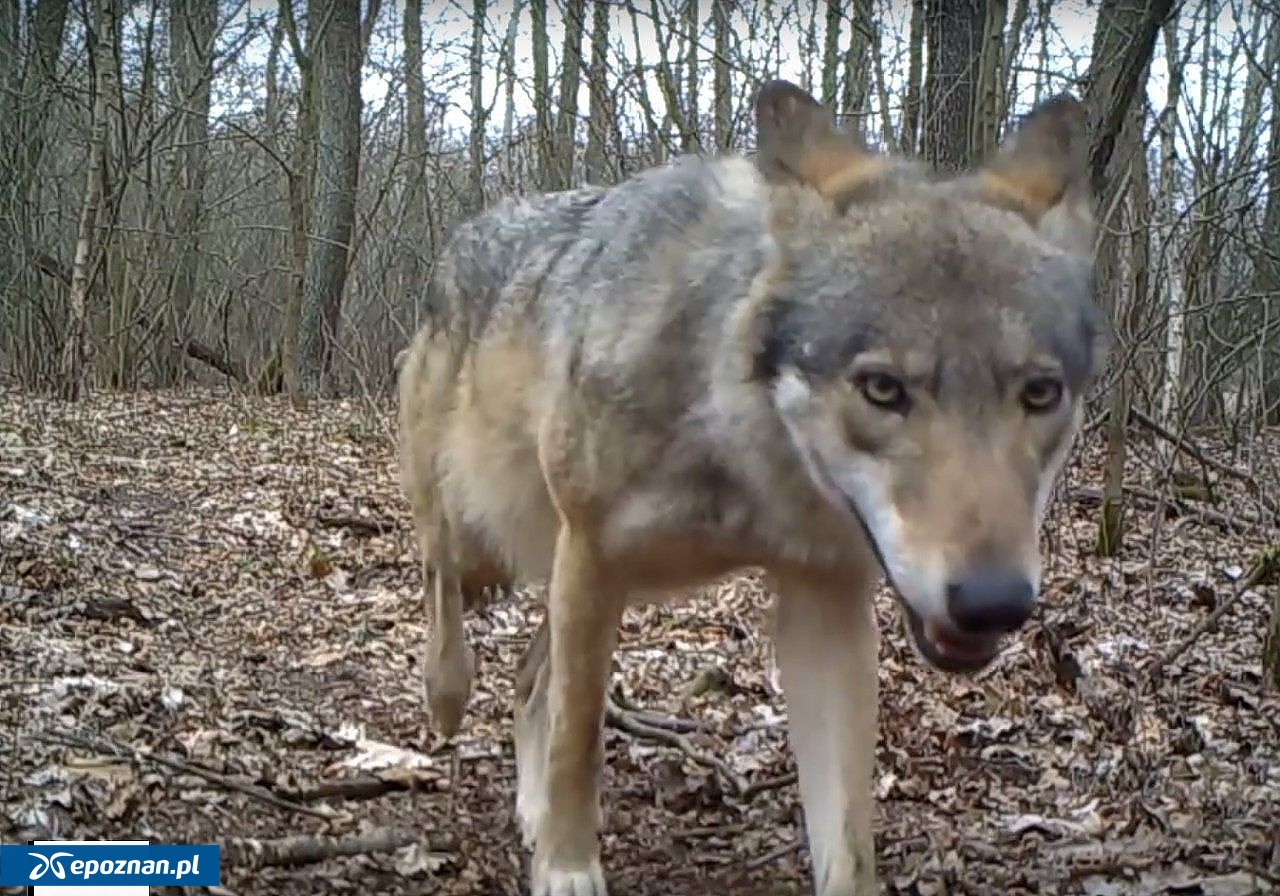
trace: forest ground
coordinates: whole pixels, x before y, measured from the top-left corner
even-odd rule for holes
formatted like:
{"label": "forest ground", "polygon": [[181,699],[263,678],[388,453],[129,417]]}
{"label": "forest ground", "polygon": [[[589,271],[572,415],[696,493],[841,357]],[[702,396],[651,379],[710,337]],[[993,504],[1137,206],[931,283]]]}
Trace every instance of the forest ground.
{"label": "forest ground", "polygon": [[[74,407],[10,390],[0,396],[0,840],[151,837],[154,842],[223,843],[222,894],[523,894],[525,857],[512,819],[514,768],[509,719],[513,664],[539,617],[531,599],[493,603],[467,623],[481,663],[476,691],[460,736],[446,744],[425,726],[419,659],[425,635],[416,549],[392,454],[394,412],[334,400],[296,411],[283,400],[199,391],[96,395]],[[880,595],[882,720],[876,789],[878,862],[887,892],[903,894],[1243,894],[1272,891],[1280,880],[1280,699],[1262,685],[1259,657],[1271,587],[1239,587],[1276,537],[1254,510],[1253,484],[1280,495],[1280,481],[1219,478],[1212,503],[1181,501],[1156,519],[1150,499],[1157,439],[1138,433],[1127,479],[1137,495],[1121,560],[1093,556],[1103,451],[1097,429],[1076,450],[1046,528],[1046,606],[989,670],[974,679],[951,678],[924,667],[904,642],[890,598]],[[636,731],[608,728],[603,858],[616,896],[811,893],[781,699],[771,679],[762,585],[743,576],[680,606],[627,613],[614,683]],[[1219,624],[1157,668],[1223,601],[1231,601]],[[1280,469],[1280,433],[1256,448],[1259,468]],[[1224,445],[1202,436],[1195,441],[1210,457],[1235,465]]]}

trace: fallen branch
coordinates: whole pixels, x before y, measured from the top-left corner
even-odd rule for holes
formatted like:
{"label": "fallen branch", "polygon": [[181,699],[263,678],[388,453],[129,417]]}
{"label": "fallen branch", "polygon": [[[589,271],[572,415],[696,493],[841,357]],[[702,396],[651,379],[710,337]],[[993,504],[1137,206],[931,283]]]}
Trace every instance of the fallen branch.
{"label": "fallen branch", "polygon": [[344,529],[358,535],[369,536],[379,535],[394,531],[399,527],[395,521],[380,518],[330,512],[321,510],[316,513],[316,522],[323,527]]}
{"label": "fallen branch", "polygon": [[677,732],[642,721],[632,712],[621,707],[611,698],[606,702],[606,723],[619,730],[674,747],[699,764],[714,770],[722,777],[733,794],[740,797],[750,792],[750,786],[747,781],[722,759],[698,748],[685,736]]}
{"label": "fallen branch", "polygon": [[308,788],[281,792],[281,796],[300,803],[306,803],[329,799],[356,800],[364,800],[375,799],[388,794],[413,790],[411,781],[395,779],[383,779],[372,777],[361,777],[352,779],[318,784]]}
{"label": "fallen branch", "polygon": [[618,709],[629,714],[639,722],[656,727],[679,733],[696,733],[710,730],[711,726],[704,722],[685,718],[661,715],[647,711],[629,701],[619,686],[613,690],[611,698]]}
{"label": "fallen branch", "polygon": [[1244,485],[1265,509],[1275,516],[1280,516],[1280,503],[1268,497],[1264,490],[1254,477],[1208,456],[1196,446],[1165,427],[1138,409],[1132,408],[1130,412],[1132,418],[1158,436],[1205,467],[1213,470]]}
{"label": "fallen branch", "polygon": [[308,815],[326,820],[331,820],[335,817],[332,810],[322,810],[299,804],[285,799],[264,788],[237,780],[176,758],[167,756],[100,736],[90,737],[77,735],[66,732],[51,732],[35,735],[34,739],[46,743],[87,750],[99,754],[128,760],[136,766],[150,764],[162,766],[181,773],[190,774],[222,788],[239,793],[281,810]]}
{"label": "fallen branch", "polygon": [[1273,578],[1280,570],[1280,548],[1271,548],[1260,557],[1247,574],[1237,581],[1231,594],[1226,598],[1180,642],[1153,663],[1148,670],[1148,681],[1154,686],[1156,677],[1172,662],[1198,641],[1204,635],[1217,627],[1220,621],[1248,590]]}
{"label": "fallen branch", "polygon": [[[1199,520],[1230,532],[1246,533],[1258,525],[1265,525],[1254,519],[1234,519],[1220,512],[1209,508],[1188,506],[1185,500],[1172,496],[1161,498],[1160,494],[1138,487],[1126,485],[1122,488],[1124,494],[1147,503],[1159,505],[1163,502],[1165,507],[1174,509],[1179,515]],[[1100,505],[1103,499],[1101,489],[1085,487],[1077,490],[1075,494],[1077,501],[1090,506]]]}
{"label": "fallen branch", "polygon": [[311,836],[303,835],[267,840],[248,838],[233,839],[224,844],[222,850],[228,864],[250,869],[266,867],[289,867],[318,863],[331,858],[391,852],[415,843],[419,838],[408,830],[393,828],[379,828],[362,834],[338,837]]}
{"label": "fallen branch", "polygon": [[242,384],[246,383],[248,378],[242,365],[208,345],[192,338],[188,338],[180,341],[180,346],[186,355],[211,367],[226,376]]}

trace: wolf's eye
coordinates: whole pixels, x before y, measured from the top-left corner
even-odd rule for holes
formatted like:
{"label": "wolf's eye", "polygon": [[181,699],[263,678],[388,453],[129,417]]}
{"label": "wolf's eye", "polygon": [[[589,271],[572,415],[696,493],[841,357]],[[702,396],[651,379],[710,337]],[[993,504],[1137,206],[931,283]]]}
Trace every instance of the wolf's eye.
{"label": "wolf's eye", "polygon": [[905,411],[908,403],[908,396],[905,386],[901,380],[890,374],[877,371],[866,371],[856,377],[856,385],[869,403],[885,409],[901,412]]}
{"label": "wolf's eye", "polygon": [[1021,395],[1021,403],[1028,412],[1035,413],[1043,413],[1053,410],[1060,403],[1063,393],[1063,385],[1059,379],[1049,376],[1039,376],[1029,380],[1024,384]]}

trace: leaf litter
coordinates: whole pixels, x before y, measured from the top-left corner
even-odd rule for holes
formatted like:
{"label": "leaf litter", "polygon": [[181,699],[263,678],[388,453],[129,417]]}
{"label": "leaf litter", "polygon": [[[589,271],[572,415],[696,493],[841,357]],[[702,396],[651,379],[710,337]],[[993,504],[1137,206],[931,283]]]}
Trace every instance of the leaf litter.
{"label": "leaf litter", "polygon": [[[427,728],[419,662],[425,635],[416,547],[395,471],[393,411],[333,400],[300,411],[284,401],[211,391],[98,395],[72,406],[14,392],[0,393],[0,681],[0,838],[128,838],[225,844],[221,894],[523,894],[526,859],[512,815],[515,778],[510,719],[514,663],[540,616],[528,595],[489,604],[466,622],[480,662],[473,700],[461,734],[447,743]],[[904,640],[890,596],[880,593],[882,706],[876,781],[878,864],[888,893],[1201,894],[1211,896],[1280,892],[1280,702],[1262,683],[1262,636],[1275,583],[1240,584],[1278,535],[1257,495],[1280,494],[1280,436],[1253,447],[1252,466],[1274,474],[1253,484],[1235,476],[1215,481],[1212,507],[1171,499],[1158,519],[1151,504],[1132,504],[1122,559],[1093,555],[1103,449],[1096,430],[1081,439],[1045,527],[1045,608],[986,672],[966,680],[926,669]],[[613,890],[632,896],[809,894],[808,862],[782,698],[767,634],[768,595],[757,575],[707,586],[690,604],[634,609],[624,620],[606,734],[604,858]],[[1153,444],[1135,439],[1126,480],[1139,495],[1157,491]],[[1236,603],[1185,650],[1175,648],[1226,600]],[[1204,455],[1238,468],[1230,445],[1197,439]]]}

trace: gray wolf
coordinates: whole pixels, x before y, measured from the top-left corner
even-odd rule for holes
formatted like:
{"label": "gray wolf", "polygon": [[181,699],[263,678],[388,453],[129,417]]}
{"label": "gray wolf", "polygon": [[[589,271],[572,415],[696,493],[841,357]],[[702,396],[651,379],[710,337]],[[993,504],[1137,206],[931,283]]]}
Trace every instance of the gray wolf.
{"label": "gray wolf", "polygon": [[547,582],[545,618],[516,669],[517,815],[532,853],[530,889],[534,896],[606,896],[598,845],[602,715],[619,620],[628,604],[674,596],[741,569],[762,569],[777,597],[772,625],[818,896],[876,893],[872,779],[877,720],[877,634],[872,589],[882,570],[896,592],[906,628],[924,661],[958,675],[983,669],[1033,612],[1039,593],[1038,522],[1080,418],[1082,399],[1103,351],[1093,296],[1094,221],[1087,177],[1085,117],[1080,102],[1063,95],[1037,106],[982,168],[944,179],[904,160],[871,152],[801,88],[776,80],[760,88],[755,99],[757,156],[686,157],[615,184],[505,201],[457,229],[427,285],[428,322],[411,342],[399,374],[401,477],[417,523],[430,621],[425,681],[434,724],[447,735],[458,729],[475,664],[461,624],[467,609],[486,588]]}

